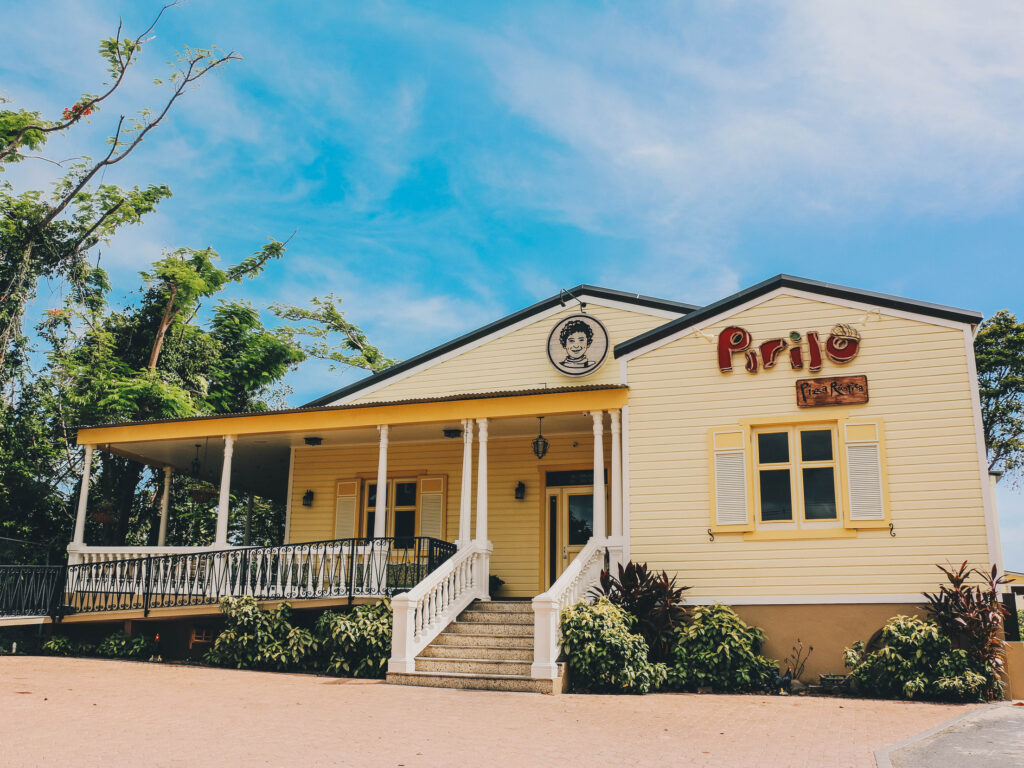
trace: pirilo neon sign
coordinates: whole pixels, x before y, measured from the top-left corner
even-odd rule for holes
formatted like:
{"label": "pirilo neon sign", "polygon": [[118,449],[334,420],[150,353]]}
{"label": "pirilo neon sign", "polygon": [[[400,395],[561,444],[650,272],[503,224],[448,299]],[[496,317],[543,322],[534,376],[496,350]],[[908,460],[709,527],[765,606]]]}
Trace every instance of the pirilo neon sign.
{"label": "pirilo neon sign", "polygon": [[[733,370],[733,355],[743,353],[745,357],[745,370],[755,374],[760,366],[766,369],[774,368],[780,356],[787,348],[791,367],[797,370],[804,369],[804,346],[800,332],[791,331],[788,338],[776,338],[761,343],[756,349],[752,349],[752,336],[746,329],[736,326],[729,326],[718,335],[717,350],[718,364],[723,374]],[[859,351],[860,333],[850,325],[839,324],[833,327],[823,346],[818,332],[809,330],[806,334],[806,345],[808,354],[807,367],[810,372],[821,371],[823,362],[822,346],[826,357],[835,363],[844,364],[854,359]]]}

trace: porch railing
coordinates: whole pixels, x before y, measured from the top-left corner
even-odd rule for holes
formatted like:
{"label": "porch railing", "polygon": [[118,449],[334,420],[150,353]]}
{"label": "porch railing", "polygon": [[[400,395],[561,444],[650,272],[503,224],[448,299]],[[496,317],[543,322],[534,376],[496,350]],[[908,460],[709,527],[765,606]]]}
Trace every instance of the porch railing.
{"label": "porch railing", "polygon": [[[147,615],[150,609],[215,604],[225,597],[251,596],[264,600],[293,600],[326,598],[385,597],[412,588],[455,553],[455,545],[428,537],[402,538],[330,540],[269,547],[245,547],[82,562],[58,568],[63,589],[59,589],[55,606],[40,615],[141,610]],[[6,607],[0,603],[0,616]]]}
{"label": "porch railing", "polygon": [[476,599],[488,599],[491,544],[471,541],[440,567],[409,591],[396,597],[392,602],[393,618],[392,654],[388,663],[388,672],[407,673],[415,671],[415,657],[468,606]]}
{"label": "porch railing", "polygon": [[0,617],[44,616],[53,615],[59,605],[65,574],[65,567],[61,565],[43,566],[20,566],[0,565]]}

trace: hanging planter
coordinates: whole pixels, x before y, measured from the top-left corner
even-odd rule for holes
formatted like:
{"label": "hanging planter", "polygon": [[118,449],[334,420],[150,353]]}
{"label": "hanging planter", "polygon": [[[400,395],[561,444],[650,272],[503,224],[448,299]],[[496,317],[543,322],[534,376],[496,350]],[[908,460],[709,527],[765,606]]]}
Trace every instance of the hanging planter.
{"label": "hanging planter", "polygon": [[108,524],[114,522],[114,516],[111,512],[95,511],[90,514],[90,518],[95,522],[101,524]]}
{"label": "hanging planter", "polygon": [[207,485],[196,485],[188,488],[188,492],[192,500],[201,504],[207,503],[218,495],[217,489]]}

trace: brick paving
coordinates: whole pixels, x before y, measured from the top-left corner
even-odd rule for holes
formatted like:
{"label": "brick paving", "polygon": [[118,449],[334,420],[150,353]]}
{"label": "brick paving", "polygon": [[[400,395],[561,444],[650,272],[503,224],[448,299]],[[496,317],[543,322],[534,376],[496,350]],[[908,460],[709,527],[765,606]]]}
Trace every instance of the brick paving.
{"label": "brick paving", "polygon": [[0,661],[0,764],[15,766],[53,765],[66,766],[293,766],[523,766],[570,765],[581,758],[597,765],[824,768],[874,766],[873,752],[953,719],[972,708],[963,706],[829,698],[660,694],[641,697],[526,694],[399,687],[377,682],[102,660],[2,657]]}

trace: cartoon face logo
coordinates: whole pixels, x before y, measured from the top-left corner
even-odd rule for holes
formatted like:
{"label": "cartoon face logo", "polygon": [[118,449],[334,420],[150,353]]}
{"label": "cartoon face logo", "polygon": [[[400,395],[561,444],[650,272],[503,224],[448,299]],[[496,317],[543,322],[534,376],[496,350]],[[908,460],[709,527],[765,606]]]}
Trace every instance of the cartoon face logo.
{"label": "cartoon face logo", "polygon": [[584,376],[596,370],[604,360],[609,347],[607,330],[596,318],[583,314],[576,314],[563,319],[553,328],[548,340],[548,356],[555,368],[568,376]]}

